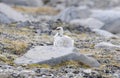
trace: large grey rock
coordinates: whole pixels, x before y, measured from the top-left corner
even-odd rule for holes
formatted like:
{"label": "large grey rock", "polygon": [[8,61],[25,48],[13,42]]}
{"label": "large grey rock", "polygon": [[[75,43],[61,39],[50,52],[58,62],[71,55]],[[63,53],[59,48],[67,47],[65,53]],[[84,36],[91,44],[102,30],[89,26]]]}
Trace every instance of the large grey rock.
{"label": "large grey rock", "polygon": [[98,29],[104,26],[104,23],[94,18],[89,18],[85,19],[77,19],[70,21],[70,24],[74,25],[78,25],[91,28],[92,29]]}
{"label": "large grey rock", "polygon": [[114,10],[93,10],[92,13],[91,17],[98,19],[106,24],[101,28],[108,31],[109,31],[113,33],[120,33],[119,29],[120,31],[120,11]]}
{"label": "large grey rock", "polygon": [[0,23],[5,23],[3,24],[7,23],[11,23],[13,21],[7,17],[7,16],[2,13],[0,13]]}
{"label": "large grey rock", "polygon": [[75,52],[73,52],[73,48],[56,47],[50,46],[36,46],[36,47],[30,50],[25,54],[21,57],[16,59],[14,62],[17,64],[29,64],[36,63],[45,64],[54,65],[60,63],[64,61],[73,60],[79,61],[83,63],[92,67],[97,67],[101,65],[96,61],[98,60],[96,60],[91,57],[89,57],[85,55]]}
{"label": "large grey rock", "polygon": [[17,5],[30,6],[42,6],[43,4],[44,3],[40,0],[28,0],[30,1],[24,0],[2,0],[0,1],[8,4]]}
{"label": "large grey rock", "polygon": [[105,30],[97,29],[92,29],[92,31],[96,33],[96,34],[106,38],[120,38],[118,36],[111,33]]}
{"label": "large grey rock", "polygon": [[116,11],[120,11],[120,6],[118,6],[114,8],[115,7],[111,8]]}
{"label": "large grey rock", "polygon": [[98,19],[104,22],[105,23],[111,23],[111,22],[116,20],[120,18],[120,11],[110,10],[92,10],[92,15],[90,16]]}
{"label": "large grey rock", "polygon": [[15,22],[22,21],[23,22],[27,20],[27,18],[26,18],[20,13],[16,11],[9,6],[3,3],[0,3],[0,17],[4,17],[2,18],[0,18],[1,22],[5,23],[9,23],[13,21]]}
{"label": "large grey rock", "polygon": [[91,14],[92,13],[89,7],[85,6],[78,6],[80,7],[76,7],[76,8],[78,12],[78,16],[81,18],[88,18]]}
{"label": "large grey rock", "polygon": [[55,21],[59,19],[60,20],[64,22],[68,22],[74,19],[75,19],[79,18],[77,9],[74,7],[71,7],[67,8],[64,10],[59,14],[52,19],[55,20]]}
{"label": "large grey rock", "polygon": [[54,20],[60,19],[61,21],[66,22],[70,22],[72,20],[80,18],[88,18],[91,14],[91,12],[87,6],[81,6],[77,7],[70,7],[65,9],[56,16],[55,15]]}
{"label": "large grey rock", "polygon": [[95,48],[102,49],[110,49],[111,50],[116,49],[120,49],[120,46],[119,45],[115,45],[111,43],[107,42],[101,42],[97,44],[96,43]]}
{"label": "large grey rock", "polygon": [[101,28],[103,29],[113,33],[118,34],[120,33],[120,18],[116,20],[115,20],[108,24],[107,24]]}

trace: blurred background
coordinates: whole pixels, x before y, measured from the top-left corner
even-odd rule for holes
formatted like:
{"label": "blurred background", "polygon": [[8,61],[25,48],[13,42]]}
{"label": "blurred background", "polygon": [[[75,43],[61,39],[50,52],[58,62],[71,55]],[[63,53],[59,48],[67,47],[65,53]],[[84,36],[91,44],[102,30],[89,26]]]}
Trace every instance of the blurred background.
{"label": "blurred background", "polygon": [[[49,21],[53,21],[55,22],[59,20],[59,22],[61,21],[67,23],[69,23],[73,25],[80,25],[85,27],[94,28],[100,28],[111,32],[115,34],[119,35],[120,21],[120,0],[83,0],[28,0],[30,1],[24,0],[0,0],[0,23],[4,24],[8,23],[19,22],[17,21],[22,21],[22,23],[16,25],[21,26],[32,25],[27,22],[34,22],[31,24],[37,26],[39,25],[34,23],[37,22],[46,22],[43,24],[49,25],[51,25],[47,23],[47,24],[45,23]],[[44,29],[44,26],[43,27]],[[54,29],[54,26],[53,27]]]}

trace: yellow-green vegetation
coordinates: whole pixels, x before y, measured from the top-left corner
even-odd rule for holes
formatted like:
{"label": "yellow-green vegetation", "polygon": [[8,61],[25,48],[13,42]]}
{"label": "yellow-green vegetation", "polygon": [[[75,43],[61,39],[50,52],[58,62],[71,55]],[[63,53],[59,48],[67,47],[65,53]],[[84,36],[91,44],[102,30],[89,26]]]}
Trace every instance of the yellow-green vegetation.
{"label": "yellow-green vegetation", "polygon": [[27,67],[30,68],[51,68],[51,66],[46,64],[28,64]]}
{"label": "yellow-green vegetation", "polygon": [[12,52],[16,54],[20,54],[25,52],[28,47],[28,43],[21,41],[17,40],[13,41],[8,39],[5,39],[1,41],[7,44],[9,45],[7,45],[3,48],[10,50],[11,52],[12,54]]}
{"label": "yellow-green vegetation", "polygon": [[91,67],[87,65],[77,61],[69,60],[71,61],[66,61],[61,63],[54,66],[52,67],[54,68],[58,68],[64,66],[69,66],[67,65],[78,67],[86,68],[90,68]]}
{"label": "yellow-green vegetation", "polygon": [[0,61],[5,62],[9,61],[8,60],[5,56],[1,55],[0,56]]}
{"label": "yellow-green vegetation", "polygon": [[30,39],[29,35],[33,35],[35,33],[31,32],[33,31],[28,28],[23,27],[25,28],[20,27],[22,28],[18,28],[15,26],[10,27],[12,26],[10,26],[0,25],[0,30],[1,36],[0,43],[4,45],[3,49],[5,49],[9,52],[19,54],[24,54],[22,53],[26,52],[26,50],[29,46],[29,44],[31,40],[31,37]]}
{"label": "yellow-green vegetation", "polygon": [[33,34],[32,30],[30,30],[30,29],[26,27],[22,28],[21,26],[21,28],[17,28],[15,23],[13,27],[13,24],[10,24],[10,26],[0,25],[0,32],[3,33],[13,35],[22,36],[27,35],[25,36],[32,34]]}
{"label": "yellow-green vegetation", "polygon": [[81,48],[83,49],[79,49],[79,52],[83,54],[93,54],[91,55],[95,58],[97,58],[102,55],[98,55],[97,52],[101,52],[99,50],[95,49],[85,48]]}
{"label": "yellow-green vegetation", "polygon": [[54,15],[56,14],[60,11],[58,11],[53,8],[49,6],[39,7],[26,7],[18,6],[14,6],[13,8],[18,11],[25,13],[39,14],[41,14]]}
{"label": "yellow-green vegetation", "polygon": [[13,63],[14,57],[10,57],[12,58],[8,57],[10,58],[6,57],[7,56],[0,55],[0,61],[10,65],[15,66],[14,61]]}
{"label": "yellow-green vegetation", "polygon": [[24,67],[31,68],[52,68],[57,69],[64,66],[69,66],[80,67],[85,68],[89,68],[91,67],[80,62],[69,60],[71,61],[66,61],[59,64],[54,65],[42,64],[29,64],[25,66],[23,64]]}
{"label": "yellow-green vegetation", "polygon": [[53,42],[53,37],[45,34],[44,34],[39,38],[45,42]]}

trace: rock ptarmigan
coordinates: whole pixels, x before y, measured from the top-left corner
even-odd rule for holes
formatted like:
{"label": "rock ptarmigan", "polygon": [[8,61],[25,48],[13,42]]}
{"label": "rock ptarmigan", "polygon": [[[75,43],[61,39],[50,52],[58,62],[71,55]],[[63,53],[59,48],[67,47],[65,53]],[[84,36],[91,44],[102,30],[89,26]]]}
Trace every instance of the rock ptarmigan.
{"label": "rock ptarmigan", "polygon": [[54,46],[57,47],[74,47],[74,40],[70,37],[62,34],[64,33],[64,32],[62,27],[58,27],[56,28],[57,32],[56,35],[54,37]]}

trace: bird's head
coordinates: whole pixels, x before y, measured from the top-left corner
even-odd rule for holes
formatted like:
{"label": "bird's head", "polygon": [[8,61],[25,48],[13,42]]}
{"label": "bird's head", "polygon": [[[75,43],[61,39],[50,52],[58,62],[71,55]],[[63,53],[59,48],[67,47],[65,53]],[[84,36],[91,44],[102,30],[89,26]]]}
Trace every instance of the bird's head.
{"label": "bird's head", "polygon": [[63,35],[63,27],[57,27],[56,30],[58,33],[58,34]]}
{"label": "bird's head", "polygon": [[57,27],[56,30],[59,31],[63,30],[63,27]]}

